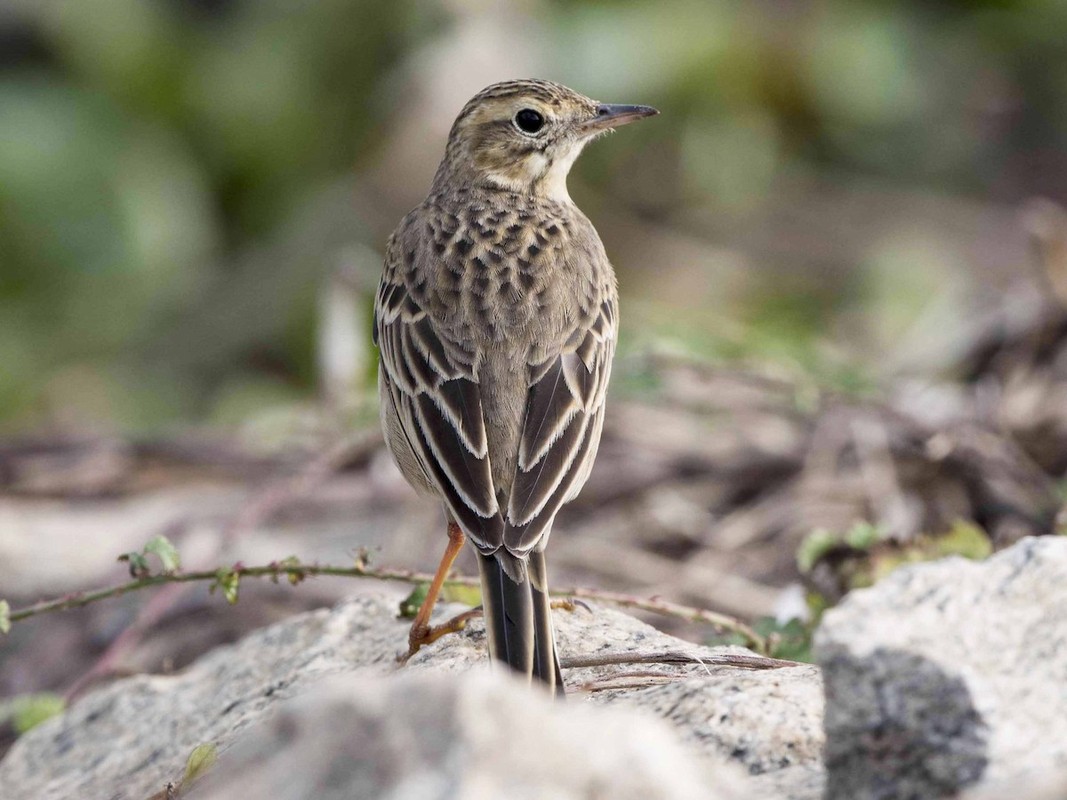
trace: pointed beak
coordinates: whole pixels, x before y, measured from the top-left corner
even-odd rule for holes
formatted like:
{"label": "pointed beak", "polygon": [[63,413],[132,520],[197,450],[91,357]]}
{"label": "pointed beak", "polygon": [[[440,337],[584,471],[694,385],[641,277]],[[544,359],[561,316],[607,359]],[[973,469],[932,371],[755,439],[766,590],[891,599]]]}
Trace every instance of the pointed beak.
{"label": "pointed beak", "polygon": [[648,106],[636,105],[608,104],[600,104],[597,108],[596,116],[582,124],[581,128],[584,133],[593,133],[627,124],[649,116],[653,116],[659,113],[657,109]]}

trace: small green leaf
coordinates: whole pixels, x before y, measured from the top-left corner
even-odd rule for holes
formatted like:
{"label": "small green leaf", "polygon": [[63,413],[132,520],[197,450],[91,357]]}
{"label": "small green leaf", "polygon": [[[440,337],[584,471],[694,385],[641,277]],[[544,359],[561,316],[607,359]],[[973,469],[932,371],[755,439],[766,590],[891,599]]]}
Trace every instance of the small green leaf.
{"label": "small green leaf", "polygon": [[823,556],[839,543],[839,538],[824,528],[819,528],[814,530],[803,539],[797,553],[797,562],[800,573],[808,573]]}
{"label": "small green leaf", "polygon": [[814,625],[795,618],[783,623],[768,617],[757,621],[753,626],[756,631],[767,638],[771,657],[804,662],[813,661],[811,650]]}
{"label": "small green leaf", "polygon": [[962,519],[957,519],[947,533],[934,539],[933,543],[934,557],[949,555],[958,555],[974,560],[981,560],[991,556],[993,549],[991,537],[981,528],[975,524]]}
{"label": "small green leaf", "polygon": [[31,694],[19,695],[11,699],[7,706],[8,715],[0,714],[10,718],[12,727],[19,736],[23,734],[37,725],[63,712],[66,706],[64,698],[60,695],[47,692]]}
{"label": "small green leaf", "polygon": [[182,788],[186,789],[195,781],[204,775],[217,761],[218,753],[216,745],[209,743],[204,743],[195,747],[188,758],[182,782]]}
{"label": "small green leaf", "polygon": [[306,574],[300,568],[302,564],[297,556],[290,556],[278,562],[280,568],[286,571],[287,577],[291,585],[296,585],[305,580]]}
{"label": "small green leaf", "polygon": [[420,583],[415,586],[411,592],[405,599],[401,601],[399,608],[399,613],[402,618],[414,618],[427,596],[429,587],[429,583]]}
{"label": "small green leaf", "polygon": [[476,586],[469,586],[457,584],[447,584],[442,588],[441,598],[449,602],[461,603],[473,607],[480,605],[482,601],[480,587]]}
{"label": "small green leaf", "polygon": [[210,591],[214,592],[216,588],[220,590],[228,603],[235,604],[238,600],[238,592],[240,580],[240,576],[234,569],[226,568],[222,568],[216,574],[216,582],[210,587]]}
{"label": "small green leaf", "polygon": [[10,611],[9,603],[5,600],[0,600],[0,635],[9,633],[11,628]]}
{"label": "small green leaf", "polygon": [[878,527],[865,520],[861,520],[853,524],[846,533],[844,537],[844,542],[851,547],[858,550],[868,550],[880,541],[882,538],[881,532]]}
{"label": "small green leaf", "polygon": [[163,574],[172,574],[179,570],[181,566],[179,553],[172,543],[164,535],[158,535],[149,541],[145,546],[143,551],[145,555],[152,554],[156,555],[161,561]]}
{"label": "small green leaf", "polygon": [[128,562],[130,575],[135,578],[141,578],[148,577],[151,573],[149,565],[143,554],[136,552],[129,552],[119,556],[117,561],[124,562]]}

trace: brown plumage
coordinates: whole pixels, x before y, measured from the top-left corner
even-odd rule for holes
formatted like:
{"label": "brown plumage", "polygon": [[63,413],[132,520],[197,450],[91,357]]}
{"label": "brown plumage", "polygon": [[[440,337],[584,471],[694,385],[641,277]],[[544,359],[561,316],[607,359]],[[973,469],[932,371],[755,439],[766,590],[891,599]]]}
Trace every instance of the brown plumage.
{"label": "brown plumage", "polygon": [[[374,337],[381,350],[379,381],[382,421],[388,445],[403,475],[416,489],[441,498],[447,514],[478,550],[490,655],[563,691],[552,633],[543,554],[557,511],[580,491],[589,474],[601,435],[605,396],[618,332],[616,279],[596,230],[566,194],[566,174],[586,143],[614,127],[657,112],[644,106],[606,106],[549,81],[525,80],[491,85],[468,102],[452,127],[445,155],[426,200],[404,218],[388,242],[384,272],[376,300]],[[412,652],[427,636],[431,596],[412,629]],[[461,541],[457,535],[439,572],[446,571]]]}

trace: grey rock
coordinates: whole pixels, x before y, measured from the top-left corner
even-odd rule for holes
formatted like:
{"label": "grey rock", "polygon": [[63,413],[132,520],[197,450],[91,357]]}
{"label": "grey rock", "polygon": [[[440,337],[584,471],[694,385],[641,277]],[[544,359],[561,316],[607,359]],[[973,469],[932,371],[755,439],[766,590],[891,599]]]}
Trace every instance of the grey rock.
{"label": "grey rock", "polygon": [[672,723],[684,740],[692,743],[708,755],[741,763],[753,776],[769,773],[795,766],[820,763],[823,747],[821,680],[817,669],[810,665],[767,672],[742,672],[726,667],[710,667],[707,675],[646,688],[603,692],[594,696],[594,702],[639,706]]}
{"label": "grey rock", "polygon": [[827,799],[953,798],[962,789],[1015,781],[1067,765],[1067,539],[1058,537],[1029,538],[981,563],[955,558],[898,570],[871,589],[852,593],[839,607],[827,613],[816,637],[816,655],[825,680]]}
{"label": "grey rock", "polygon": [[[514,720],[517,739],[499,744],[501,763],[519,771],[529,768],[505,758],[556,759],[566,750],[572,760],[609,759],[608,746],[619,748],[610,758],[635,759],[644,729],[652,725],[647,744],[672,765],[687,751],[692,768],[671,768],[685,779],[712,771],[707,796],[731,797],[723,761],[769,776],[795,765],[775,785],[775,793],[742,795],[815,800],[820,745],[820,679],[812,666],[752,671],[722,664],[749,653],[739,648],[705,648],[676,639],[615,610],[600,608],[557,613],[557,631],[564,660],[583,662],[609,654],[672,654],[671,662],[570,667],[564,671],[572,696],[563,704],[547,704],[534,691],[470,671],[485,669],[484,628],[480,620],[420,652],[399,672],[394,657],[406,639],[408,621],[395,619],[395,603],[366,596],[288,620],[209,653],[177,676],[134,676],[90,693],[64,714],[23,735],[0,764],[0,800],[74,797],[143,800],[181,777],[187,757],[198,744],[214,743],[222,754],[218,772],[228,773],[229,750],[246,735],[256,737],[245,753],[271,753],[271,769],[283,769],[290,750],[270,744],[289,731],[295,748],[304,730],[340,730],[341,707],[361,709],[353,725],[390,732],[381,747],[399,747],[385,763],[407,763],[403,751],[409,744],[419,751],[420,774],[438,776],[445,786],[472,747],[488,754],[493,748],[474,738],[471,719],[505,714]],[[349,789],[368,776],[351,766],[347,733],[308,743],[319,764],[333,766]],[[311,688],[329,676],[343,676],[356,688],[312,702]],[[604,775],[596,761],[580,774],[553,767],[587,787]],[[279,708],[302,715],[306,699],[309,713],[294,727],[277,726]],[[656,717],[667,721],[682,736],[668,748]],[[452,747],[442,736],[455,732],[466,745]],[[640,773],[653,780],[655,764],[642,764]],[[471,688],[492,680],[484,698]],[[441,616],[461,610],[454,606],[441,609]]]}
{"label": "grey rock", "polygon": [[[565,666],[576,659],[628,653],[667,653],[692,658],[691,664],[627,664],[565,669],[565,679],[570,690],[588,690],[588,700],[594,704],[639,706],[672,723],[681,736],[707,755],[740,763],[754,775],[800,764],[819,763],[822,751],[822,684],[819,669],[809,664],[770,670],[745,670],[719,664],[724,656],[751,656],[749,651],[739,647],[701,647],[672,637],[624,613],[598,606],[594,612],[578,607],[574,612],[555,612],[558,643]],[[447,637],[432,649],[420,651],[409,666],[459,671],[485,660],[484,630],[480,622],[464,635]]]}
{"label": "grey rock", "polygon": [[553,704],[547,694],[531,692],[509,676],[480,667],[458,676],[413,673],[392,679],[352,676],[330,679],[299,698],[287,700],[271,718],[240,738],[219,767],[188,797],[210,800],[238,797],[270,797],[274,800],[352,800],[356,798],[383,798],[387,800],[514,799],[557,798],[561,800],[601,797],[623,800],[722,800],[747,798],[744,775],[735,767],[694,758],[664,723],[632,709],[597,709],[581,703]]}
{"label": "grey rock", "polygon": [[820,761],[800,764],[775,771],[753,776],[749,780],[751,798],[787,800],[820,800],[824,797],[826,780],[825,771]]}
{"label": "grey rock", "polygon": [[394,637],[403,629],[392,610],[379,600],[357,599],[330,609],[303,614],[255,633],[235,645],[216,649],[176,676],[141,675],[119,681],[85,696],[63,715],[38,726],[18,740],[0,764],[0,799],[13,800],[83,797],[142,800],[181,776],[187,757],[196,746],[204,743],[227,744],[242,730],[268,713],[281,699],[292,696],[324,676],[366,668],[383,673],[393,668]]}

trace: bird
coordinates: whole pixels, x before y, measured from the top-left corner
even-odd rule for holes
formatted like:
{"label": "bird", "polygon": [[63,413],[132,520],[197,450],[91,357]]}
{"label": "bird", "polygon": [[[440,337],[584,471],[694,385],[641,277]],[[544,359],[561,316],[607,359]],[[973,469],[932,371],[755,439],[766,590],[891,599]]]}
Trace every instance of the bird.
{"label": "bird", "polygon": [[381,421],[388,450],[405,479],[419,492],[443,502],[449,542],[410,631],[408,655],[466,622],[429,626],[434,603],[458,553],[468,540],[476,550],[490,658],[559,696],[565,695],[551,617],[545,551],[558,509],[576,497],[589,476],[603,431],[606,393],[618,334],[617,280],[596,229],[570,198],[565,179],[585,145],[615,128],[659,113],[649,106],[600,103],[551,80],[529,79],[495,83],[476,94],[461,110],[450,130],[444,155],[425,200],[405,216],[389,238],[374,308],[373,339],[380,352],[378,376]]}

